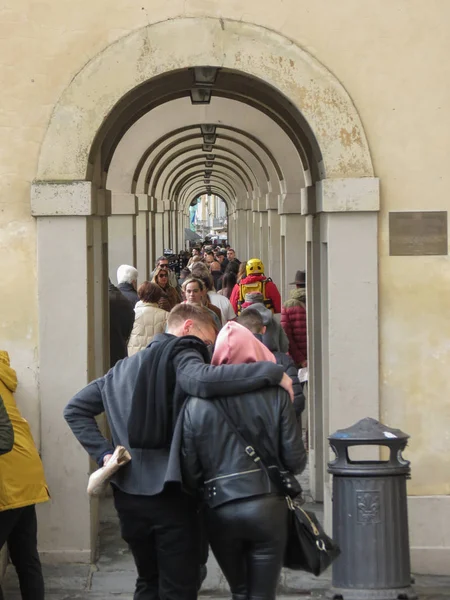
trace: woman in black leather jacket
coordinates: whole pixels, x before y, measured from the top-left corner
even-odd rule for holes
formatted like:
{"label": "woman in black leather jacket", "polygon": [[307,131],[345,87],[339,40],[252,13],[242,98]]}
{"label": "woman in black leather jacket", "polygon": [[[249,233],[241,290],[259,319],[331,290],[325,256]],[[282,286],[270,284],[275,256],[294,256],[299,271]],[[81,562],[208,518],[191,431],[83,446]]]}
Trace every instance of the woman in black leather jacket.
{"label": "woman in black leather jacket", "polygon": [[[271,464],[278,463],[281,469],[298,474],[305,468],[306,455],[293,406],[286,391],[275,388],[266,388],[258,391],[232,397],[224,397],[214,402],[197,398],[189,398],[184,414],[182,461],[184,482],[189,488],[201,491],[207,506],[206,517],[209,540],[215,556],[230,586],[233,600],[270,600],[274,598],[281,569],[287,536],[288,509],[286,501],[260,466],[252,460],[216,405],[219,402],[245,439]],[[212,364],[233,364],[270,360],[275,363],[273,355],[248,330],[234,322],[228,322],[218,335]]]}

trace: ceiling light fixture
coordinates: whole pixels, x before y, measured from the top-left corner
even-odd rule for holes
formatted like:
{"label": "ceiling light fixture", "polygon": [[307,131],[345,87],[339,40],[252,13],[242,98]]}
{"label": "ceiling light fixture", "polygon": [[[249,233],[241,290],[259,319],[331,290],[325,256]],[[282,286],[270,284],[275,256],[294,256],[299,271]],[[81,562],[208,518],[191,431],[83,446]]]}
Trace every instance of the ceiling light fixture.
{"label": "ceiling light fixture", "polygon": [[206,86],[212,86],[215,84],[219,68],[214,67],[202,66],[200,67],[194,67],[193,70],[194,81],[195,85]]}
{"label": "ceiling light fixture", "polygon": [[211,89],[207,88],[194,88],[190,90],[191,104],[196,105],[209,104],[211,99]]}
{"label": "ceiling light fixture", "polygon": [[204,136],[208,134],[215,134],[216,132],[216,125],[212,124],[201,124],[200,127],[203,137]]}
{"label": "ceiling light fixture", "polygon": [[214,145],[216,142],[216,134],[205,134],[204,133],[203,138],[205,144]]}

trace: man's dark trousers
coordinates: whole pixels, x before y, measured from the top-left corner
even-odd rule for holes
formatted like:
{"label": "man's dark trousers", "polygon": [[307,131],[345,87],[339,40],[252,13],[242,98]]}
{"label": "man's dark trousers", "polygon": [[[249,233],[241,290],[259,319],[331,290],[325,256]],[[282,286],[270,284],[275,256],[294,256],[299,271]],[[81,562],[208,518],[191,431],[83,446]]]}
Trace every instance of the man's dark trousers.
{"label": "man's dark trousers", "polygon": [[[35,504],[21,508],[0,511],[0,550],[7,541],[7,544],[11,560],[16,569],[19,580],[22,600],[44,600],[44,584],[41,565],[37,549],[37,522]],[[0,599],[4,598],[0,588]]]}
{"label": "man's dark trousers", "polygon": [[134,600],[196,600],[199,581],[200,547],[200,539],[197,516],[197,504],[194,499],[181,491],[178,486],[166,490],[155,496],[130,495],[114,488],[114,496],[115,506],[119,516],[122,536],[129,546],[134,558],[138,573]]}

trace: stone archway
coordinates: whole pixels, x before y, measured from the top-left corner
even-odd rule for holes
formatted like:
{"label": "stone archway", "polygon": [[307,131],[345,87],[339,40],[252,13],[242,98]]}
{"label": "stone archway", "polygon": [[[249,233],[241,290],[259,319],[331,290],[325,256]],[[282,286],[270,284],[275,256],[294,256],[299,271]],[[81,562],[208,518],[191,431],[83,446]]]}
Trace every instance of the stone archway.
{"label": "stone archway", "polygon": [[88,161],[94,139],[103,122],[119,100],[135,87],[152,78],[172,70],[200,65],[206,65],[231,68],[264,80],[285,96],[299,109],[309,126],[322,153],[324,175],[328,178],[346,178],[373,177],[373,170],[366,138],[359,116],[353,103],[341,84],[324,66],[290,40],[273,31],[245,22],[211,18],[184,18],[161,22],[139,30],[117,41],[95,57],[76,76],[61,97],[53,112],[41,151],[36,179],[40,181],[84,180],[88,172]]}
{"label": "stone archway", "polygon": [[[265,81],[300,111],[311,146],[317,150],[317,166],[320,181],[305,190],[301,213],[307,216],[307,254],[312,364],[312,395],[321,399],[310,415],[322,433],[312,440],[311,462],[315,465],[313,487],[315,497],[329,499],[324,466],[328,455],[326,433],[367,415],[378,416],[378,349],[377,212],[379,208],[379,188],[373,170],[366,137],[355,106],[338,80],[320,63],[286,37],[253,24],[213,18],[181,18],[154,24],[125,36],[92,59],[71,82],[54,109],[41,150],[36,178],[32,188],[32,212],[38,221],[38,260],[40,331],[40,397],[44,436],[42,450],[56,500],[44,510],[47,520],[41,527],[42,548],[56,560],[88,560],[95,545],[95,513],[84,492],[88,469],[83,451],[73,440],[61,418],[62,406],[76,390],[104,372],[105,295],[102,282],[106,273],[104,221],[112,203],[115,214],[137,214],[138,201],[123,197],[110,198],[95,191],[101,176],[93,170],[90,158],[98,136],[118,102],[143,82],[176,69],[207,65],[229,68]],[[280,233],[282,240],[296,221],[283,221]],[[65,372],[64,380],[55,385],[54,372]],[[71,354],[60,352],[71,339]],[[64,477],[70,468],[70,483]],[[65,518],[71,508],[71,519]]]}

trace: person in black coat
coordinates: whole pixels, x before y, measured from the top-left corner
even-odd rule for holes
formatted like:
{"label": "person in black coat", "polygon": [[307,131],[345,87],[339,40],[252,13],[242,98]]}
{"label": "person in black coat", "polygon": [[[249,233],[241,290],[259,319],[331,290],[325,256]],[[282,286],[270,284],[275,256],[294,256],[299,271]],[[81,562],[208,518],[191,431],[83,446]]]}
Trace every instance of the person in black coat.
{"label": "person in black coat", "polygon": [[282,365],[287,375],[291,378],[294,392],[294,407],[299,425],[301,430],[301,414],[305,407],[305,398],[302,386],[298,378],[298,370],[290,356],[275,349],[271,344],[271,337],[264,335],[266,332],[266,327],[264,323],[264,317],[260,310],[250,307],[242,311],[241,315],[237,320],[238,323],[245,327],[272,352],[275,357],[277,364]]}
{"label": "person in black coat", "polygon": [[127,299],[128,299],[132,306],[134,308],[139,299],[137,292],[137,286],[138,272],[136,268],[129,265],[122,265],[117,269],[117,274],[118,288]]}
{"label": "person in black coat", "polygon": [[128,351],[127,344],[133,328],[135,316],[134,310],[130,302],[109,279],[108,294],[109,292],[109,310],[110,340],[110,366],[112,367],[120,360],[128,356]]}
{"label": "person in black coat", "polygon": [[[251,446],[270,468],[293,474],[301,473],[306,464],[306,453],[292,404],[288,395],[282,389],[265,386],[252,392],[230,395],[224,391],[213,401],[193,397],[188,400],[183,417],[182,470],[184,483],[189,488],[202,494],[207,507],[205,516],[207,533],[212,550],[230,586],[233,600],[244,600],[254,598],[261,600],[274,600],[287,542],[288,510],[285,496],[266,474],[260,463],[253,460],[247,450]],[[218,336],[212,361],[216,365],[233,365],[269,360],[276,363],[272,353],[245,328],[231,320],[223,327]],[[290,487],[298,494],[302,490],[292,475]],[[228,417],[245,441],[240,440],[226,418]]]}

